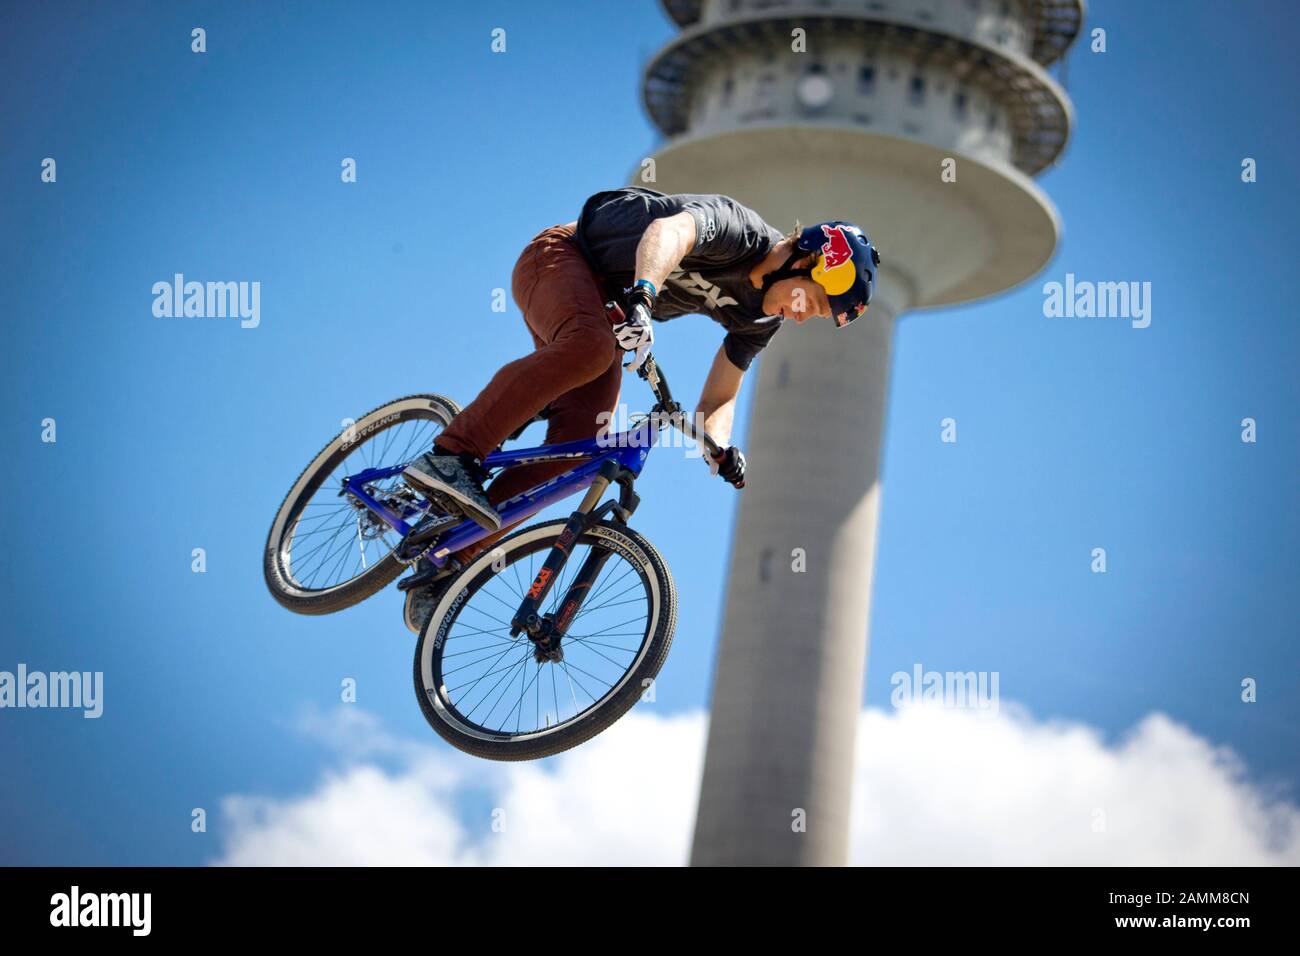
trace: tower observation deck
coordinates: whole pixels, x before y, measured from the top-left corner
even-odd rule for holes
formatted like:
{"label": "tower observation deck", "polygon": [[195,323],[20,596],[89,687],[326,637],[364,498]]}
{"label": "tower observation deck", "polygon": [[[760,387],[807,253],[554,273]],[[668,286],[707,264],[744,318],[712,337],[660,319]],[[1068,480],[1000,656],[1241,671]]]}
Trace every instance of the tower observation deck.
{"label": "tower observation deck", "polygon": [[[661,0],[681,32],[647,64],[643,88],[645,108],[666,139],[655,154],[655,188],[665,192],[718,192],[734,196],[783,230],[832,218],[861,224],[882,253],[881,274],[869,313],[842,331],[819,321],[782,329],[762,355],[745,449],[751,463],[733,541],[724,626],[715,673],[708,744],[692,853],[695,864],[838,864],[847,862],[850,789],[856,722],[862,699],[879,496],[880,454],[894,319],[904,311],[957,304],[995,295],[1029,279],[1050,260],[1060,231],[1054,207],[1031,178],[1054,163],[1066,146],[1073,120],[1071,103],[1048,69],[1064,55],[1082,28],[1083,0]],[[807,571],[791,570],[795,548],[803,549]]]}

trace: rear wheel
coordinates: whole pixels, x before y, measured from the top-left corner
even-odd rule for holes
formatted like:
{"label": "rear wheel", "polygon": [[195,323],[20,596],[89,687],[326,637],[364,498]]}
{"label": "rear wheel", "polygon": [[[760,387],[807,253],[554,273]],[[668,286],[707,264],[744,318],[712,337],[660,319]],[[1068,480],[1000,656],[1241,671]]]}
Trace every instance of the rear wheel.
{"label": "rear wheel", "polygon": [[566,523],[559,520],[532,526],[508,536],[476,558],[450,583],[418,638],[414,664],[415,689],[425,718],[442,737],[462,751],[493,760],[526,760],[552,755],[582,743],[604,730],[631,708],[660,670],[671,644],[676,618],[675,584],[661,554],[641,535],[621,524],[601,521],[579,537],[539,613],[555,612],[592,549],[600,549],[609,555],[562,639],[562,660],[538,662],[527,634],[510,637],[510,620]]}
{"label": "rear wheel", "polygon": [[[271,526],[264,554],[264,578],[274,599],[289,610],[310,615],[326,614],[352,606],[382,589],[402,573],[403,566],[392,554],[401,537],[352,496],[339,494],[344,478],[370,468],[399,465],[428,450],[433,440],[460,410],[453,400],[425,393],[402,398],[373,409],[325,446],[304,470],[288,492]],[[371,483],[371,495],[398,508],[412,505],[417,499],[397,475]]]}

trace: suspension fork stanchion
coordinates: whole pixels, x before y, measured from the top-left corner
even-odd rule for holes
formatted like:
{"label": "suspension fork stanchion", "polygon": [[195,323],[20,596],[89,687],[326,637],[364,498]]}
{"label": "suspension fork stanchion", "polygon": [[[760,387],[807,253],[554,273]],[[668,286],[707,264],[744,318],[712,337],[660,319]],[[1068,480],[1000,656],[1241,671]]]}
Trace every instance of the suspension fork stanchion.
{"label": "suspension fork stanchion", "polygon": [[560,605],[553,624],[552,641],[556,644],[567,635],[567,631],[583,601],[588,597],[595,582],[612,554],[609,550],[601,548],[593,548],[585,560],[581,569],[569,586]]}
{"label": "suspension fork stanchion", "polygon": [[553,627],[552,622],[544,620],[537,612],[568,559],[571,548],[592,521],[592,514],[609,485],[618,475],[620,469],[615,461],[607,461],[601,467],[577,510],[572,513],[531,585],[511,622],[511,637],[525,631],[539,646],[539,651],[549,651],[549,638]]}

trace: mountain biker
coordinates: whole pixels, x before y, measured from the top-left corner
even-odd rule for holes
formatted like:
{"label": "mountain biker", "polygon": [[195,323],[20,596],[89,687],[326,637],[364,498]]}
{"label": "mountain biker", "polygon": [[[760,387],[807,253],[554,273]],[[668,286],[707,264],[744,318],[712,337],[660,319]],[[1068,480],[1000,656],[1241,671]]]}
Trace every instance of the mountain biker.
{"label": "mountain biker", "polygon": [[[666,321],[688,313],[705,313],[727,330],[704,385],[696,411],[706,430],[725,450],[716,458],[704,456],[711,472],[736,485],[744,479],[745,457],[729,440],[737,395],[746,370],[787,318],[799,324],[812,317],[830,317],[839,328],[865,313],[873,292],[879,256],[863,231],[851,223],[833,220],[783,235],[750,209],[726,196],[699,194],[667,195],[637,186],[596,193],[587,200],[577,221],[544,229],[524,249],[513,270],[512,293],[534,340],[535,351],[499,369],[486,387],[435,439],[432,450],[409,464],[403,478],[417,490],[453,501],[464,515],[494,533],[452,557],[443,570],[424,560],[407,582],[406,624],[418,633],[450,573],[506,533],[495,505],[572,467],[567,461],[547,462],[506,469],[485,491],[483,459],[519,428],[543,412],[548,422],[546,444],[590,438],[598,434],[600,412],[613,412],[619,394],[623,351],[634,353],[626,369],[639,368],[654,341],[653,321]],[[603,304],[610,299],[622,303],[626,320],[612,327]]]}

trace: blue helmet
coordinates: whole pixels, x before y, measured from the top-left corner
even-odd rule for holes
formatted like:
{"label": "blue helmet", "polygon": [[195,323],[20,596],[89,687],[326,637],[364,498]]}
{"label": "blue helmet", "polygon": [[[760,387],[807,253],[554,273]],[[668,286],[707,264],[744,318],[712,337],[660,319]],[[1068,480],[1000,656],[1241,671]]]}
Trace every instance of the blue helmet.
{"label": "blue helmet", "polygon": [[820,223],[802,230],[796,244],[799,254],[817,253],[817,261],[808,274],[826,291],[831,307],[832,317],[837,327],[843,327],[865,313],[872,298],[880,256],[863,230],[853,223],[838,220]]}

